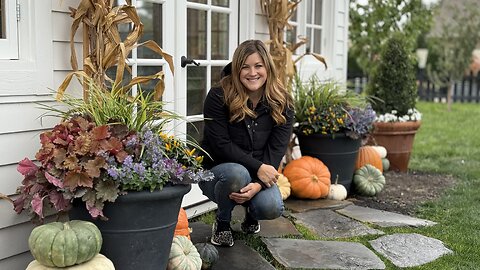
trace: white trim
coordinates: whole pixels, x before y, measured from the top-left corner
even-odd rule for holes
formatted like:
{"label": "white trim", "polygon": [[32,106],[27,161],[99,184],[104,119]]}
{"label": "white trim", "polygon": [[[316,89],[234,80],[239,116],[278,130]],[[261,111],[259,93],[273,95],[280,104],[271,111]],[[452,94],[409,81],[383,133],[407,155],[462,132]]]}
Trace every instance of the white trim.
{"label": "white trim", "polygon": [[256,14],[255,9],[255,3],[251,0],[244,0],[239,2],[239,9],[238,13],[242,14],[242,16],[239,16],[238,20],[234,22],[239,24],[238,29],[239,29],[238,38],[239,43],[244,40],[255,39],[255,18]]}
{"label": "white trim", "polygon": [[0,39],[0,59],[8,59],[6,60],[14,59],[18,59],[18,38],[17,15],[17,0],[4,0],[5,6],[3,11],[2,9],[2,15],[4,15],[6,19],[0,18],[5,25],[1,27],[5,29],[6,38]]}
{"label": "white trim", "polygon": [[53,88],[53,61],[51,1],[25,0],[19,0],[22,10],[22,18],[19,22],[18,28],[19,38],[19,60],[0,60],[0,97],[16,95],[38,95],[50,93]]}

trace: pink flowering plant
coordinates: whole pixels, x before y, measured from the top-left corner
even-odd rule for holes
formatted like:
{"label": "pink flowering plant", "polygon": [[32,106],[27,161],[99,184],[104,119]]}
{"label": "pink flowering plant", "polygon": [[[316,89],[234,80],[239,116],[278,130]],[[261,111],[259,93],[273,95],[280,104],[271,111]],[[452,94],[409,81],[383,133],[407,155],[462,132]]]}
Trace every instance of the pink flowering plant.
{"label": "pink flowering plant", "polygon": [[343,133],[349,137],[356,139],[365,137],[371,130],[375,117],[375,113],[369,103],[367,98],[356,93],[345,89],[342,85],[334,81],[321,81],[316,77],[312,77],[306,84],[297,77],[294,87],[294,91],[296,118],[295,131],[304,135],[319,134],[330,135],[334,137],[336,134]]}
{"label": "pink flowering plant", "polygon": [[90,100],[84,101],[70,97],[62,101],[72,108],[64,112],[48,106],[48,110],[60,113],[64,120],[51,130],[44,132],[40,135],[41,146],[35,157],[39,164],[26,158],[19,163],[17,169],[24,177],[22,184],[18,189],[19,196],[14,202],[15,209],[19,214],[24,210],[31,214],[33,219],[43,220],[46,208],[53,208],[56,212],[69,211],[73,199],[81,199],[92,217],[106,219],[103,213],[104,203],[113,203],[121,195],[129,191],[157,190],[171,184],[190,184],[213,179],[213,173],[202,169],[203,156],[198,154],[197,145],[191,142],[180,140],[164,132],[165,124],[177,116],[162,110],[163,103],[153,99],[153,93],[145,96],[140,92],[135,99],[115,91],[106,92],[91,85]]}

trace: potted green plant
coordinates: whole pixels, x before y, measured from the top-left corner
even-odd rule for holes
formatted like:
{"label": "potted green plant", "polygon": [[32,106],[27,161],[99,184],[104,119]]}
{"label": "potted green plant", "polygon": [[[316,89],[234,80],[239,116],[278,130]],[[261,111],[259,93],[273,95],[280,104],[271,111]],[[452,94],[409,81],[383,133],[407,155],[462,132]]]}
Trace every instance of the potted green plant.
{"label": "potted green plant", "polygon": [[306,84],[297,77],[294,84],[293,91],[295,103],[295,113],[296,123],[293,128],[297,136],[302,154],[318,158],[327,166],[331,174],[331,181],[340,183],[350,192],[355,163],[362,141],[370,131],[375,118],[375,114],[370,105],[367,98],[347,89],[341,84],[333,80],[321,81],[315,75]]}
{"label": "potted green plant", "polygon": [[418,96],[413,58],[410,52],[406,38],[402,33],[395,33],[384,45],[381,52],[378,66],[376,66],[370,79],[367,91],[368,94],[376,98],[377,101],[372,105],[377,115],[372,134],[372,139],[373,143],[383,146],[387,149],[387,158],[391,163],[390,169],[398,171],[406,172],[408,168],[408,164],[414,137],[421,123],[421,113],[415,108],[416,102]]}
{"label": "potted green plant", "polygon": [[[162,110],[162,102],[153,100],[154,92],[144,96],[141,91],[136,97],[129,98],[116,88],[108,92],[92,84],[89,88],[89,99],[85,100],[68,97],[62,100],[72,109],[64,112],[58,111],[64,120],[52,129],[40,134],[41,147],[35,157],[39,165],[26,158],[19,163],[18,171],[24,175],[24,180],[18,190],[20,196],[14,201],[15,209],[18,213],[26,211],[35,219],[43,219],[45,211],[50,208],[57,212],[69,212],[71,219],[90,220],[98,226],[104,238],[102,253],[124,269],[147,269],[150,264],[158,265],[161,252],[166,252],[166,262],[182,198],[190,189],[190,184],[212,179],[214,174],[201,168],[203,156],[195,154],[196,148],[191,148],[187,143],[165,133],[164,127],[175,115]],[[139,254],[134,259],[127,254]],[[159,246],[164,246],[163,251],[159,251]]]}
{"label": "potted green plant", "polygon": [[[183,196],[191,189],[191,183],[212,179],[214,174],[201,168],[203,157],[194,143],[168,135],[169,122],[180,117],[163,109],[164,105],[161,99],[164,88],[162,71],[150,76],[136,77],[127,82],[122,81],[124,71],[128,70],[126,59],[133,48],[144,45],[161,55],[172,69],[172,59],[153,40],[138,44],[143,29],[135,9],[128,0],[126,5],[113,6],[113,1],[97,1],[94,6],[90,0],[82,0],[77,9],[73,9],[72,44],[75,33],[81,23],[88,37],[84,42],[84,71],[77,71],[74,49],[72,45],[72,66],[74,71],[67,76],[57,91],[58,106],[42,106],[62,118],[61,123],[40,135],[41,146],[35,157],[38,164],[27,158],[20,162],[17,169],[24,177],[14,204],[16,212],[28,212],[34,220],[42,220],[46,212],[68,212],[70,219],[82,219],[94,222],[102,233],[103,240],[102,253],[112,260],[117,269],[165,269]],[[66,94],[65,90],[73,76],[79,77],[83,86],[83,99]],[[140,85],[156,78],[158,82],[152,92],[143,92]],[[121,39],[118,30],[120,24],[127,24],[130,32]],[[108,77],[107,72],[111,67],[116,73],[113,79]],[[140,88],[133,92],[133,86]]]}

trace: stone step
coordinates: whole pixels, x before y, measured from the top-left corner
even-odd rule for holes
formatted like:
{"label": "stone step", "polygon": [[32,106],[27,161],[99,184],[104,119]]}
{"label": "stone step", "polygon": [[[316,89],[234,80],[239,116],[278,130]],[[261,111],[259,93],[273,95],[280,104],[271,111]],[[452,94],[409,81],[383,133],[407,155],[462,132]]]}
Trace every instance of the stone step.
{"label": "stone step", "polygon": [[294,239],[276,238],[263,238],[262,241],[266,244],[269,251],[277,261],[288,269],[296,269],[300,268],[311,269],[385,269],[385,265],[373,252],[363,245],[359,243],[349,242],[327,241],[318,241]]}
{"label": "stone step", "polygon": [[376,251],[380,253],[393,263],[396,267],[412,267],[417,266],[431,262],[446,254],[452,253],[452,251],[444,246],[443,242],[439,240],[414,233],[412,234],[401,234],[396,234],[383,236],[377,239],[369,241],[369,242]]}
{"label": "stone step", "polygon": [[371,223],[377,225],[381,227],[392,227],[409,226],[413,227],[430,226],[434,225],[437,223],[428,220],[416,218],[404,215],[371,208],[358,206],[354,205],[350,205],[342,209],[336,210],[336,212],[356,220],[363,222]]}

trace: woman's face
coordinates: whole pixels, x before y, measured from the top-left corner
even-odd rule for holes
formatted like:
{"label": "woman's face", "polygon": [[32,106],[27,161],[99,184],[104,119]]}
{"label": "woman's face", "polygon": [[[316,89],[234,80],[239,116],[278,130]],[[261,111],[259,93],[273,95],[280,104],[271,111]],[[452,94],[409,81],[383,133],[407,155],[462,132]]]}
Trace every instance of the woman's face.
{"label": "woman's face", "polygon": [[262,59],[258,53],[253,53],[247,57],[245,62],[242,67],[240,73],[240,80],[243,85],[250,91],[254,92],[262,89],[267,79],[267,71],[264,63]]}

